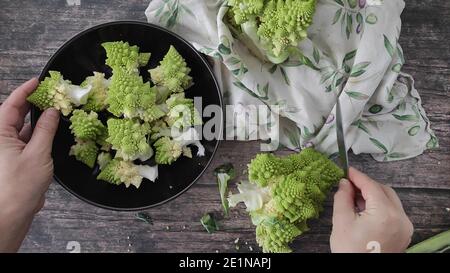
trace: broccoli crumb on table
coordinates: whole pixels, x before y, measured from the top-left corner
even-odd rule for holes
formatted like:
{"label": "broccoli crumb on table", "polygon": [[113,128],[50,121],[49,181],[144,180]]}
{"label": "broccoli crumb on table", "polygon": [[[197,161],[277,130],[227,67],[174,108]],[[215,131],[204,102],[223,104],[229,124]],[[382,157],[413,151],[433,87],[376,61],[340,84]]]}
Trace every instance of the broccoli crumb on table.
{"label": "broccoli crumb on table", "polygon": [[[247,164],[259,151],[259,142],[222,142],[212,164],[201,179],[188,191],[175,200],[160,207],[145,211],[152,220],[152,224],[138,219],[134,213],[115,212],[100,209],[84,203],[71,195],[56,183],[51,185],[45,207],[36,217],[31,230],[21,249],[25,252],[47,251],[52,252],[67,252],[68,241],[79,241],[82,252],[159,252],[175,251],[180,252],[250,252],[260,251],[255,240],[255,231],[243,206],[230,210],[229,217],[224,220],[218,219],[219,230],[211,235],[206,232],[199,220],[207,211],[221,215],[222,207],[216,179],[213,173],[215,167],[231,161],[236,169],[236,178],[228,184],[231,190],[236,191],[235,183],[248,175],[243,173]],[[450,228],[449,196],[450,192],[450,115],[448,89],[450,85],[450,62],[448,54],[450,34],[449,1],[407,0],[405,10],[402,16],[403,24],[400,40],[407,60],[404,69],[415,77],[417,88],[421,94],[423,102],[441,145],[438,150],[430,151],[419,157],[409,160],[392,163],[377,163],[368,156],[350,156],[350,163],[380,181],[387,183],[396,189],[415,227],[414,244]],[[3,0],[0,12],[0,101],[4,100],[13,89],[26,80],[39,74],[51,55],[68,39],[78,32],[91,26],[113,20],[129,19],[145,21],[144,11],[149,1],[131,0],[126,2],[114,0],[81,0],[81,6],[68,6],[65,1],[41,0],[38,7],[34,1]],[[332,198],[326,199],[320,219],[309,222],[310,230],[290,245],[294,250],[304,252],[329,252],[329,236],[331,228]],[[282,150],[278,155],[287,155],[290,151]]]}

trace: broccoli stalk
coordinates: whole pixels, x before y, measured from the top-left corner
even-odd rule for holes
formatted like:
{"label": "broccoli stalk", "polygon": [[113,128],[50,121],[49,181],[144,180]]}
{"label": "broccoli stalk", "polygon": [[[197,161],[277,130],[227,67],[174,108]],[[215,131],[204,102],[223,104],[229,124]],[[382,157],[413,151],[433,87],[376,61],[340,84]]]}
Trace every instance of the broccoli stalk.
{"label": "broccoli stalk", "polygon": [[225,215],[227,216],[229,212],[229,203],[227,198],[228,190],[228,182],[233,179],[234,179],[235,175],[235,171],[233,165],[230,163],[225,164],[221,165],[214,170],[214,174],[216,177],[219,189],[221,200]]}
{"label": "broccoli stalk", "polygon": [[52,107],[60,111],[65,117],[71,113],[74,106],[79,106],[87,103],[88,97],[92,88],[91,84],[83,87],[71,84],[69,80],[64,80],[60,72],[54,71],[49,71],[50,77],[46,77],[39,85],[35,91],[27,98],[28,101],[42,110],[44,110]]}
{"label": "broccoli stalk", "polygon": [[240,193],[232,195],[228,198],[230,206],[234,206],[240,202],[244,202],[256,228],[256,236],[258,244],[262,247],[264,252],[290,252],[289,243],[308,229],[306,225],[307,220],[318,217],[322,208],[322,204],[331,188],[336,183],[343,177],[343,171],[325,156],[311,148],[307,148],[300,153],[281,158],[270,154],[258,154],[248,166],[250,182],[243,182],[237,186]]}

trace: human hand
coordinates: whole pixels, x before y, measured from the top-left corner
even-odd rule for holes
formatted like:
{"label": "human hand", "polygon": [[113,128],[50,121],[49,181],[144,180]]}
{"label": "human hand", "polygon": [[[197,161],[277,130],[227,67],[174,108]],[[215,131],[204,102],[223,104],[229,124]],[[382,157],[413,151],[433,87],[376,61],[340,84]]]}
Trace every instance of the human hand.
{"label": "human hand", "polygon": [[58,126],[59,118],[59,112],[53,109],[46,110],[39,119],[33,133],[30,124],[24,125],[25,116],[29,111],[30,105],[26,100],[27,96],[33,92],[38,84],[38,80],[33,78],[20,86],[10,95],[0,107],[0,238],[0,252],[13,252],[18,250],[30,226],[35,213],[39,211],[44,204],[46,192],[52,180],[53,168],[53,162],[51,156],[52,142]]}
{"label": "human hand", "polygon": [[[373,246],[379,247],[380,252],[404,252],[410,242],[413,231],[413,226],[403,209],[400,199],[392,188],[378,183],[366,175],[351,167],[349,173],[350,182],[343,178],[339,184],[339,188],[334,197],[333,226],[330,241],[331,252],[369,252]],[[360,194],[356,192],[359,188]]]}

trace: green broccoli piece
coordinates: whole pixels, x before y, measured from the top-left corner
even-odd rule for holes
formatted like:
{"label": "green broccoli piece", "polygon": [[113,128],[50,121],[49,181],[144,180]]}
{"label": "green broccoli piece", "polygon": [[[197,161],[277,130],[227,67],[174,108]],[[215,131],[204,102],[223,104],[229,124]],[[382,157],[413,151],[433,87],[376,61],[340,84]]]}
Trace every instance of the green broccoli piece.
{"label": "green broccoli piece", "polygon": [[300,41],[307,37],[307,29],[311,24],[315,12],[316,0],[232,0],[228,2],[231,7],[228,12],[228,18],[232,18],[231,25],[236,30],[236,26],[240,26],[239,32],[240,38],[253,51],[259,51],[256,55],[262,55],[267,57],[272,63],[282,63],[289,57],[291,50],[297,47]]}
{"label": "green broccoli piece", "polygon": [[78,110],[74,110],[72,115],[70,118],[71,123],[70,128],[75,137],[82,140],[92,140],[94,141],[106,131],[106,128],[98,118],[98,114],[96,112],[92,112],[88,113],[83,110],[76,109]]}
{"label": "green broccoli piece", "polygon": [[149,159],[153,155],[153,151],[147,141],[147,136],[150,131],[150,127],[148,123],[141,124],[140,121],[128,119],[116,119],[112,118],[107,121],[108,135],[107,141],[112,145],[112,149],[116,150],[116,157],[131,161],[137,159],[144,161]]}
{"label": "green broccoli piece", "polygon": [[239,202],[244,202],[256,227],[256,236],[258,244],[262,247],[264,252],[290,252],[289,243],[308,229],[306,223],[310,219],[318,217],[322,209],[322,204],[331,189],[344,175],[343,171],[325,156],[310,147],[297,154],[293,154],[286,157],[278,157],[272,154],[260,154],[255,157],[248,166],[249,182],[243,182],[237,186],[240,193],[232,195],[228,198],[230,206],[234,206]]}
{"label": "green broccoli piece", "polygon": [[184,130],[190,127],[202,124],[202,120],[200,114],[194,106],[193,99],[185,98],[184,93],[176,93],[171,95],[171,96],[166,102],[168,108],[168,112],[165,118],[165,120],[170,127],[174,127],[178,129]]}
{"label": "green broccoli piece", "polygon": [[137,73],[133,73],[123,69],[116,69],[112,75],[107,97],[108,111],[117,117],[121,117],[124,113],[125,102],[128,95],[138,92],[142,89],[146,89],[148,84],[149,83],[144,83],[142,77]]}
{"label": "green broccoli piece", "polygon": [[157,166],[137,165],[129,161],[126,161],[116,158],[108,162],[103,168],[97,177],[98,180],[101,180],[117,185],[124,183],[127,188],[131,185],[136,186],[134,187],[139,188],[142,182],[143,178],[147,179],[154,182],[158,176],[158,170]]}
{"label": "green broccoli piece", "polygon": [[92,89],[87,99],[87,103],[83,105],[82,109],[86,111],[93,111],[98,112],[106,109],[107,105],[107,91],[111,80],[105,79],[105,73],[94,72],[94,75],[86,78],[84,82],[80,85],[81,87],[92,86]]}
{"label": "green broccoli piece", "polygon": [[124,68],[129,71],[136,71],[141,66],[145,66],[148,62],[150,57],[150,53],[139,53],[139,47],[135,45],[131,46],[128,42],[118,41],[114,42],[109,42],[101,43],[106,52],[107,58],[105,63],[114,70],[120,68]]}
{"label": "green broccoli piece", "polygon": [[190,145],[194,145],[198,148],[197,156],[205,156],[205,150],[204,146],[200,142],[198,132],[192,127],[187,130],[179,135],[173,138],[166,136],[159,138],[154,144],[155,150],[155,160],[157,164],[166,164],[170,165],[175,161],[183,154],[188,157],[192,157],[191,150],[186,146]]}
{"label": "green broccoli piece", "polygon": [[45,78],[31,95],[28,96],[27,100],[42,110],[44,110],[52,107],[60,111],[65,116],[69,115],[72,111],[73,107],[82,105],[86,103],[90,92],[93,86],[88,85],[83,88],[79,86],[71,84],[69,80],[64,80],[60,72],[54,71],[49,71],[50,76]]}
{"label": "green broccoli piece", "polygon": [[80,161],[89,167],[92,168],[94,167],[97,157],[98,152],[98,148],[95,143],[94,141],[90,140],[86,141],[78,139],[77,139],[75,144],[70,148],[69,155],[73,155],[79,161]]}
{"label": "green broccoli piece", "polygon": [[148,84],[144,84],[142,88],[138,89],[133,92],[128,94],[123,102],[123,110],[125,118],[138,118],[146,122],[151,122],[165,116],[164,105],[156,105],[156,92],[157,92],[155,88],[150,88],[150,85]]}
{"label": "green broccoli piece", "polygon": [[163,88],[167,88],[170,92],[175,93],[182,92],[186,89],[192,85],[192,77],[188,75],[191,70],[187,65],[184,59],[177,51],[172,45],[170,48],[158,67],[149,70],[153,83]]}

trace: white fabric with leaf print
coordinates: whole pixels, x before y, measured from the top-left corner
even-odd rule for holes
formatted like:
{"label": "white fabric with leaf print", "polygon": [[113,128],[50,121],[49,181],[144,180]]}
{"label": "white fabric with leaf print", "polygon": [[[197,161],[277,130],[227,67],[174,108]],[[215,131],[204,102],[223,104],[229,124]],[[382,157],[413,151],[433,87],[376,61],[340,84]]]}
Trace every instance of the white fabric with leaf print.
{"label": "white fabric with leaf print", "polygon": [[228,8],[224,0],[152,0],[146,11],[148,21],[171,29],[192,43],[198,50],[215,59],[215,73],[220,82],[226,103],[240,106],[242,114],[248,105],[279,105],[279,113],[280,143],[291,149],[313,146],[317,149],[330,155],[337,154],[337,146],[334,113],[336,94],[340,93],[339,97],[342,107],[344,129],[347,147],[355,153],[370,153],[378,162],[404,159],[419,155],[427,148],[437,147],[438,142],[431,129],[412,77],[400,71],[404,61],[402,50],[398,42],[401,26],[400,15],[405,5],[402,0],[377,1],[355,0],[318,0],[316,13],[306,39],[300,43],[299,47],[304,56],[290,59],[279,66],[264,62],[253,56],[243,44],[232,36],[226,24],[222,20]]}

